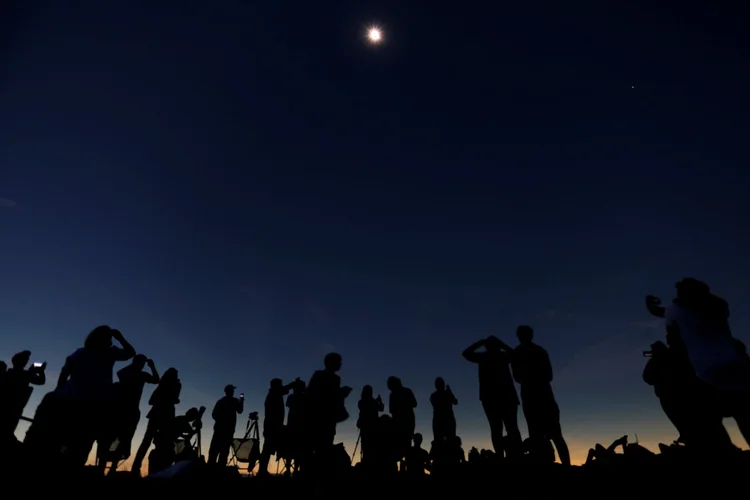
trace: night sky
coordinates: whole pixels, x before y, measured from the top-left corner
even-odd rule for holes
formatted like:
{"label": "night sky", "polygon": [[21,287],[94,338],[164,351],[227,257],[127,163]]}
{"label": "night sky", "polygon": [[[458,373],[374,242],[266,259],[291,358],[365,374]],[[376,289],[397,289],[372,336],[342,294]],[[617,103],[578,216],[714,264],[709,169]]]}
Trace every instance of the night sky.
{"label": "night sky", "polygon": [[[398,374],[419,398],[418,430],[431,437],[429,396],[435,376],[443,376],[458,396],[457,421],[465,447],[489,447],[489,431],[478,398],[476,367],[460,358],[464,347],[492,333],[515,345],[515,326],[530,323],[555,366],[555,389],[574,463],[584,460],[589,447],[629,434],[649,447],[677,438],[650,387],[642,383],[643,351],[664,333],[643,306],[647,292],[670,298],[675,280],[695,275],[731,303],[734,335],[749,342],[750,262],[748,140],[750,133],[750,44],[741,34],[750,17],[739,2],[580,1],[464,2],[435,0],[339,1],[49,1],[6,10],[0,29],[0,351],[3,359],[29,347],[35,361],[49,361],[49,384],[35,392],[27,416],[54,383],[65,359],[99,323],[116,327],[161,370],[178,367],[184,386],[180,411],[203,404],[210,409],[230,382],[247,395],[246,410],[261,410],[270,378],[309,378],[329,350],[343,353],[342,381],[355,389],[346,406],[353,417],[338,430],[350,453],[354,448],[356,403],[363,384],[386,396],[386,377]],[[364,37],[371,23],[383,28],[384,43],[368,46]],[[207,450],[212,422],[208,418],[203,446]]]}

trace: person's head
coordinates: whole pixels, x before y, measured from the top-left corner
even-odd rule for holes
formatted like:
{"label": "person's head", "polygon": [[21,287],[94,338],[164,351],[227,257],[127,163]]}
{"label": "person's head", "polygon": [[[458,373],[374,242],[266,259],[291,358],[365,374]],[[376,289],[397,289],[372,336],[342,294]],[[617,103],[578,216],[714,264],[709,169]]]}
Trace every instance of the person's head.
{"label": "person's head", "polygon": [[488,352],[496,352],[500,351],[502,346],[501,342],[496,336],[491,336],[486,339],[485,347]]}
{"label": "person's head", "polygon": [[435,380],[435,388],[439,391],[445,390],[446,385],[444,379],[441,377],[437,377]]}
{"label": "person's head", "polygon": [[328,371],[332,372],[336,372],[341,370],[341,362],[342,364],[341,354],[336,352],[328,353],[323,361],[323,364]]}
{"label": "person's head", "polygon": [[293,384],[292,388],[295,394],[296,393],[303,393],[306,388],[306,382],[300,379],[296,379]]}
{"label": "person's head", "polygon": [[369,399],[373,398],[373,390],[372,386],[368,385],[365,385],[362,390],[361,395],[361,399]]}
{"label": "person's head", "polygon": [[398,377],[392,376],[390,377],[389,377],[387,381],[387,385],[388,389],[392,391],[398,389],[402,387],[402,383],[400,379]]}
{"label": "person's head", "polygon": [[18,353],[13,356],[11,360],[12,367],[15,369],[24,369],[29,362],[31,357],[31,352],[27,350]]}
{"label": "person's head", "polygon": [[192,422],[198,418],[199,418],[200,414],[199,410],[197,408],[193,407],[187,411],[185,415],[188,421]]}
{"label": "person's head", "polygon": [[421,433],[415,433],[413,437],[414,446],[418,448],[422,446],[423,441],[423,437]]}
{"label": "person's head", "polygon": [[533,338],[533,330],[530,326],[526,325],[522,325],[517,327],[517,338],[521,344],[528,344],[532,342]]}
{"label": "person's head", "polygon": [[99,351],[107,349],[112,346],[112,330],[109,326],[103,325],[97,327],[89,333],[85,341],[84,346],[87,349]]}
{"label": "person's head", "polygon": [[225,387],[224,390],[225,395],[229,397],[233,397],[235,392],[236,387],[230,384]]}
{"label": "person's head", "polygon": [[145,355],[141,354],[137,354],[133,359],[132,361],[132,365],[136,368],[142,370],[145,366],[148,360],[148,359]]}
{"label": "person's head", "polygon": [[707,284],[694,278],[685,278],[675,284],[677,297],[683,300],[690,301],[699,301],[706,298],[710,295],[710,289]]}
{"label": "person's head", "polygon": [[283,381],[279,378],[275,378],[270,381],[270,390],[275,391],[280,391],[283,387]]}
{"label": "person's head", "polygon": [[161,378],[162,382],[166,381],[167,382],[174,382],[178,381],[179,378],[177,369],[173,367],[169,367],[165,372]]}
{"label": "person's head", "polygon": [[342,358],[340,354],[336,353],[330,353],[325,356],[324,361],[324,365],[326,370],[334,372],[338,372],[342,366]]}

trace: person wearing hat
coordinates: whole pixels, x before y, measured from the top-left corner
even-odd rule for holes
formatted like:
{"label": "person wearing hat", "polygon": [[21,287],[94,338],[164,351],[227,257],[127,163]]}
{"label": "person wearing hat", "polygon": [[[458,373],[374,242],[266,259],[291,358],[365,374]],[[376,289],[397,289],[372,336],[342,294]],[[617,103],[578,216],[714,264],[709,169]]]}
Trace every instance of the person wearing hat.
{"label": "person wearing hat", "polygon": [[236,424],[237,415],[243,413],[244,401],[244,394],[237,398],[234,397],[236,387],[233,385],[227,385],[224,390],[225,394],[216,404],[212,413],[212,417],[215,421],[213,434],[209,450],[208,459],[209,464],[219,464],[223,466],[227,464],[229,456],[229,452],[234,435]]}

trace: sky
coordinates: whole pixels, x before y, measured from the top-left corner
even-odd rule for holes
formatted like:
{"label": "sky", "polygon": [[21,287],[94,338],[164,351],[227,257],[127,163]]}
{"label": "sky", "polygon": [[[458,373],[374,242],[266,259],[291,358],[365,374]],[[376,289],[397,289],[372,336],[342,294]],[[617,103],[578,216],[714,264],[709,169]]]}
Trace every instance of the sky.
{"label": "sky", "polygon": [[[0,29],[0,358],[30,348],[34,360],[48,361],[49,384],[35,391],[26,415],[52,387],[66,356],[82,345],[87,332],[102,323],[116,328],[161,370],[177,366],[183,383],[181,411],[200,404],[211,408],[229,382],[246,394],[246,410],[261,411],[270,378],[309,378],[330,350],[343,354],[342,382],[355,389],[346,406],[354,416],[361,386],[369,383],[385,397],[387,376],[398,375],[418,396],[417,430],[431,437],[429,396],[436,376],[444,377],[459,398],[456,415],[464,447],[489,447],[489,430],[479,403],[476,367],[460,358],[463,348],[492,333],[513,344],[517,324],[533,325],[538,343],[548,349],[555,371],[554,387],[574,463],[580,463],[594,442],[607,444],[626,433],[651,448],[677,438],[650,387],[642,383],[643,351],[663,336],[662,326],[645,312],[644,295],[653,293],[669,299],[678,278],[697,276],[730,302],[734,335],[748,342],[750,279],[747,196],[750,117],[747,10],[728,2],[610,1],[465,3],[444,1],[254,2],[39,1],[7,3]],[[339,426],[338,437],[352,453],[357,432],[354,417]],[[382,28],[383,42],[373,47],[364,38],[370,25]],[[202,444],[207,451],[212,423],[208,418]],[[140,408],[147,413],[148,388]],[[744,445],[731,424],[735,444]]]}

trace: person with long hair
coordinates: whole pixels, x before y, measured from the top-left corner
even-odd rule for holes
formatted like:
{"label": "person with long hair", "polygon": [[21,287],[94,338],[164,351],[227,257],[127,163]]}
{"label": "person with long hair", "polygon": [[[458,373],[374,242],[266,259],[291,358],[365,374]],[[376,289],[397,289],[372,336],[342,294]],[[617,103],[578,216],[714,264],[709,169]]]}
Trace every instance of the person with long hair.
{"label": "person with long hair", "polygon": [[148,421],[147,428],[140,446],[135,456],[131,471],[140,474],[142,463],[151,445],[159,430],[170,424],[175,417],[175,406],[179,401],[182,385],[176,368],[168,368],[162,376],[157,387],[152,394],[149,403],[152,407],[147,416]]}

